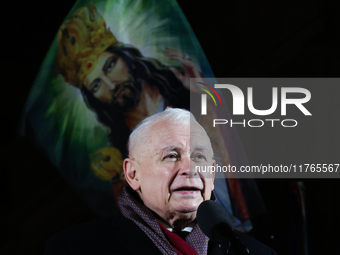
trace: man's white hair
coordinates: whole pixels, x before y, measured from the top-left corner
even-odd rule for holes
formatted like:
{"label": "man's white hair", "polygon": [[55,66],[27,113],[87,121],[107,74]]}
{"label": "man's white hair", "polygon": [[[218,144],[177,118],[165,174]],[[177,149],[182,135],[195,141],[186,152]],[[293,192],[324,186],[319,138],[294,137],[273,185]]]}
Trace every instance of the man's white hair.
{"label": "man's white hair", "polygon": [[[191,123],[195,123],[202,128],[206,135],[207,134],[203,127],[197,122],[193,114],[189,111],[184,109],[176,108],[172,108],[168,107],[162,112],[153,115],[147,118],[140,122],[130,135],[128,145],[129,156],[132,157],[131,153],[135,148],[138,144],[143,143],[145,138],[146,138],[151,126],[158,122],[165,121],[170,121],[175,124],[184,125],[189,125],[191,121]],[[210,144],[211,149],[212,151],[211,142]],[[210,138],[209,141],[210,143]]]}

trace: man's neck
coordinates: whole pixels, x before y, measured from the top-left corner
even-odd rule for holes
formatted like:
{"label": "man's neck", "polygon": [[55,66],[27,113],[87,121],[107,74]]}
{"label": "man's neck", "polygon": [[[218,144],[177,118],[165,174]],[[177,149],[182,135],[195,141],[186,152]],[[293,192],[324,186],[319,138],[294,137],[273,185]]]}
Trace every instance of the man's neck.
{"label": "man's neck", "polygon": [[177,220],[173,226],[168,223],[162,219],[156,214],[154,213],[156,220],[166,228],[170,231],[172,232],[181,231],[190,226],[191,230],[187,232],[191,232],[192,229],[196,222],[195,220],[191,221],[185,221]]}
{"label": "man's neck", "polygon": [[129,128],[131,129],[135,128],[137,124],[145,118],[154,114],[158,108],[162,100],[162,96],[159,91],[160,90],[156,87],[152,87],[148,84],[146,82],[142,81],[142,89],[140,101],[137,107],[134,108],[131,112],[127,113],[126,114],[126,122]]}

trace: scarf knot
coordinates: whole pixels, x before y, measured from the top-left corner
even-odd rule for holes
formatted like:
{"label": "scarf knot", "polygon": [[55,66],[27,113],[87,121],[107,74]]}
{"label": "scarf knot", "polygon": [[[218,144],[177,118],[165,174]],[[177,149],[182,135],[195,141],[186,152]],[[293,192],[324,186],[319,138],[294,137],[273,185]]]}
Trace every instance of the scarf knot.
{"label": "scarf knot", "polygon": [[[145,206],[142,201],[139,197],[137,193],[127,184],[121,188],[118,194],[118,204],[122,214],[124,216],[132,221],[148,236],[161,252],[163,254],[177,254],[176,250],[172,246],[167,239],[157,221],[152,211]],[[192,230],[187,236],[185,240],[188,244],[194,248],[199,255],[207,255],[209,237],[207,238],[196,223]]]}

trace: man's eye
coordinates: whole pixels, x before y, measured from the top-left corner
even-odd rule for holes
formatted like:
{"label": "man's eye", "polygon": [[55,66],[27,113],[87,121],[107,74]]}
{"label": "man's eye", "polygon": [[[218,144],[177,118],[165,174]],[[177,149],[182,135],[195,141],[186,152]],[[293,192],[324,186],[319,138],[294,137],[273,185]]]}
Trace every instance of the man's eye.
{"label": "man's eye", "polygon": [[192,158],[195,160],[206,160],[206,159],[205,155],[199,154],[196,155]]}
{"label": "man's eye", "polygon": [[106,68],[105,73],[110,73],[112,70],[116,62],[116,60],[112,59],[109,63]]}
{"label": "man's eye", "polygon": [[101,84],[99,80],[94,83],[93,84],[91,88],[91,92],[94,93],[97,91],[98,91],[99,88]]}
{"label": "man's eye", "polygon": [[179,157],[177,154],[168,154],[170,155],[166,155],[163,159],[164,160],[172,161],[176,161]]}

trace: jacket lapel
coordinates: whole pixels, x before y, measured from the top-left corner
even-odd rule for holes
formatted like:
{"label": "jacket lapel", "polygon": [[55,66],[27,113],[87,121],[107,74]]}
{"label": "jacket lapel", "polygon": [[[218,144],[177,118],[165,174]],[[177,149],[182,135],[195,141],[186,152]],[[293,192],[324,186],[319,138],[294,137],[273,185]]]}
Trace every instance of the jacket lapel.
{"label": "jacket lapel", "polygon": [[118,245],[117,250],[121,250],[123,255],[124,254],[161,254],[161,253],[154,243],[151,240],[137,225],[130,220],[126,218],[119,212],[113,220],[112,225],[115,241]]}

